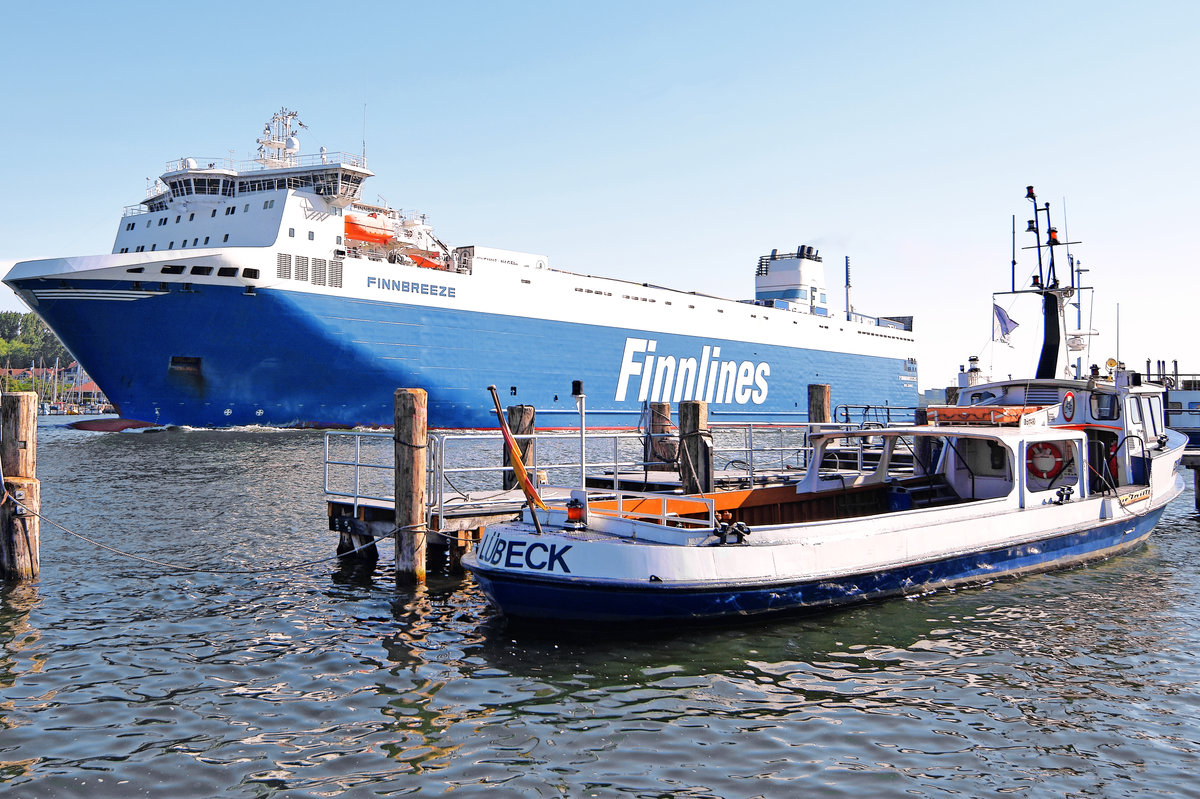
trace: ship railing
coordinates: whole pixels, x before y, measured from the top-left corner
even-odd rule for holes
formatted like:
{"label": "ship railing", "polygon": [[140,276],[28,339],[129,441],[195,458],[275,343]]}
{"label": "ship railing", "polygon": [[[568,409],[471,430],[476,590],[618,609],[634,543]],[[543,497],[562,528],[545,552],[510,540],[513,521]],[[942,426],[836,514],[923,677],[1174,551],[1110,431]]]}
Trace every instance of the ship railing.
{"label": "ship railing", "polygon": [[188,160],[196,162],[195,169],[206,170],[213,169],[230,170],[242,173],[270,169],[307,167],[327,165],[335,166],[340,165],[367,169],[365,156],[341,151],[286,156],[278,159],[271,159],[272,163],[268,166],[257,160],[237,160],[226,157],[202,158],[197,157],[176,159],[166,162],[163,174],[189,169]]}

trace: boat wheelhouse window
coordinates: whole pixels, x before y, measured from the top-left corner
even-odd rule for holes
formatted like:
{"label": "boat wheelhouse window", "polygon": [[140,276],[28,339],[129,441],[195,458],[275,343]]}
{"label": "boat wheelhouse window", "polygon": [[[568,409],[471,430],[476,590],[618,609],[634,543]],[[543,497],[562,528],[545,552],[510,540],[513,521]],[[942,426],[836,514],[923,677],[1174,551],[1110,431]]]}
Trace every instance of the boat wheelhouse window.
{"label": "boat wheelhouse window", "polygon": [[210,266],[193,266],[190,270],[191,274],[196,275],[210,275],[214,268]]}
{"label": "boat wheelhouse window", "polygon": [[229,236],[229,234],[224,234],[223,238],[223,242],[228,242]]}
{"label": "boat wheelhouse window", "polygon": [[216,214],[216,209],[212,209],[211,214],[210,216],[214,218],[215,218]]}
{"label": "boat wheelhouse window", "polygon": [[195,215],[194,212],[189,214],[189,222],[194,220]]}
{"label": "boat wheelhouse window", "polygon": [[135,252],[143,252],[144,250],[144,245],[140,245],[136,248]]}
{"label": "boat wheelhouse window", "polygon": [[172,240],[169,244],[168,249],[173,249],[174,242]]}
{"label": "boat wheelhouse window", "polygon": [[343,241],[341,236],[337,236],[336,239],[336,245],[342,245]]}
{"label": "boat wheelhouse window", "polygon": [[1161,398],[1156,396],[1142,398],[1146,404],[1145,415],[1150,420],[1152,429],[1152,434],[1156,437],[1162,433],[1164,428],[1162,402]]}
{"label": "boat wheelhouse window", "polygon": [[236,206],[228,206],[225,211],[225,215],[231,215],[236,213]]}
{"label": "boat wheelhouse window", "polygon": [[177,224],[181,221],[181,215],[177,215],[175,221],[176,225]]}
{"label": "boat wheelhouse window", "polygon": [[308,234],[308,240],[312,241],[315,237],[313,231],[309,231]]}
{"label": "boat wheelhouse window", "polygon": [[260,274],[258,269],[254,268],[246,268],[242,270],[242,277],[249,279],[258,279]]}
{"label": "boat wheelhouse window", "polygon": [[181,248],[185,248],[189,245],[188,244],[185,238],[181,243]]}
{"label": "boat wheelhouse window", "polygon": [[290,227],[288,233],[289,237],[295,237],[295,229]]}
{"label": "boat wheelhouse window", "polygon": [[198,241],[198,237],[193,239],[192,246],[197,246],[199,239]]}
{"label": "boat wheelhouse window", "polygon": [[151,251],[155,251],[157,246],[156,243],[152,243],[151,247]]}
{"label": "boat wheelhouse window", "polygon": [[1117,395],[1096,393],[1091,395],[1091,413],[1093,418],[1099,421],[1110,421],[1120,419],[1120,405]]}
{"label": "boat wheelhouse window", "polygon": [[168,264],[161,267],[161,272],[164,274],[171,274],[175,275],[184,273],[184,265]]}
{"label": "boat wheelhouse window", "polygon": [[122,248],[118,251],[121,253],[128,253],[128,247],[124,247],[126,248]]}
{"label": "boat wheelhouse window", "polygon": [[218,277],[236,277],[238,272],[237,268],[233,267],[222,267],[218,269]]}
{"label": "boat wheelhouse window", "polygon": [[248,212],[249,208],[249,203],[245,204],[243,210],[244,212]]}
{"label": "boat wheelhouse window", "polygon": [[972,394],[970,398],[970,404],[981,404],[989,400],[994,399],[996,395],[991,392],[983,391],[985,392],[977,392]]}
{"label": "boat wheelhouse window", "polygon": [[205,236],[203,244],[206,245],[209,243],[209,236]]}

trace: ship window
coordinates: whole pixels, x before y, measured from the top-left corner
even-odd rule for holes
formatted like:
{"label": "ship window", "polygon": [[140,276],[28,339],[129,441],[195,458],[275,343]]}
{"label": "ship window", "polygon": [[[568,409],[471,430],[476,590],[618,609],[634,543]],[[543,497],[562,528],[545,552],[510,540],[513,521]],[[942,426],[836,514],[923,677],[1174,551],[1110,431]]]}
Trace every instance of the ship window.
{"label": "ship window", "polygon": [[268,201],[264,201],[263,204],[263,210],[266,210],[268,207]]}
{"label": "ship window", "polygon": [[337,236],[336,239],[336,244],[338,245],[342,245],[343,241],[341,236]]}
{"label": "ship window", "polygon": [[120,249],[119,253],[128,253],[128,247],[127,247]]}
{"label": "ship window", "polygon": [[194,275],[210,275],[214,268],[210,266],[192,266],[190,272]]}
{"label": "ship window", "polygon": [[147,222],[146,227],[148,228],[151,226],[152,220],[147,220]]}
{"label": "ship window", "polygon": [[210,216],[214,218],[215,218],[216,214],[216,209],[212,209],[211,214]]}
{"label": "ship window", "polygon": [[159,282],[159,290],[163,292],[169,292],[169,285],[164,282]]}
{"label": "ship window", "polygon": [[177,215],[175,222],[175,223],[179,223],[181,219],[181,215]]}
{"label": "ship window", "polygon": [[185,248],[189,245],[188,244],[185,238],[181,243],[181,248]]}
{"label": "ship window", "polygon": [[227,242],[229,237],[229,234],[224,234],[223,238],[223,242]]}
{"label": "ship window", "polygon": [[288,233],[289,237],[294,237],[295,235],[295,229],[293,228],[289,228],[289,232]]}
{"label": "ship window", "polygon": [[194,220],[195,215],[194,213],[190,213],[189,216],[189,222]]}
{"label": "ship window", "polygon": [[247,268],[242,270],[242,277],[249,279],[258,279],[260,274],[258,269],[252,268]]}
{"label": "ship window", "polygon": [[174,243],[172,240],[169,244],[168,249],[173,249],[173,245]]}
{"label": "ship window", "polygon": [[314,236],[314,232],[309,230],[308,235],[308,240],[312,241],[315,237]]}
{"label": "ship window", "polygon": [[133,268],[128,268],[126,271],[130,273],[141,273],[144,271],[144,267],[135,267]]}
{"label": "ship window", "polygon": [[151,251],[155,251],[157,246],[154,242],[151,246]]}
{"label": "ship window", "polygon": [[205,236],[203,244],[206,245],[209,243],[209,236]]}
{"label": "ship window", "polygon": [[133,281],[131,284],[130,289],[136,291],[142,290],[142,286],[141,282],[137,281]]}
{"label": "ship window", "polygon": [[192,246],[196,246],[198,243],[198,237],[193,239]]}
{"label": "ship window", "polygon": [[183,273],[184,269],[183,265],[169,264],[161,267],[161,272],[164,274],[172,274],[177,275]]}
{"label": "ship window", "polygon": [[144,250],[144,245],[140,245],[136,248],[135,252],[143,252]]}
{"label": "ship window", "polygon": [[249,208],[249,204],[248,203],[244,205],[244,212],[248,212]]}
{"label": "ship window", "polygon": [[1117,396],[1112,394],[1098,394],[1091,394],[1091,411],[1093,418],[1099,421],[1112,421],[1120,418],[1120,405]]}
{"label": "ship window", "polygon": [[218,277],[237,277],[237,268],[233,267],[222,267],[218,269]]}

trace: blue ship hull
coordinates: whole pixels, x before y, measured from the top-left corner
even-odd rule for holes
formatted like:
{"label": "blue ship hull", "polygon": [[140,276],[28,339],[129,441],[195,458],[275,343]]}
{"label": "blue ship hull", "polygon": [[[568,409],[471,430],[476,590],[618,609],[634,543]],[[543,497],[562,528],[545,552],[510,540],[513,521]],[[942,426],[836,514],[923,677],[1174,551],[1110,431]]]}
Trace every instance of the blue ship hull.
{"label": "blue ship hull", "polygon": [[[834,404],[914,407],[917,403],[916,381],[897,380],[905,371],[905,360],[756,343],[643,332],[580,322],[558,322],[424,305],[358,299],[261,287],[252,293],[232,286],[171,283],[169,292],[134,301],[43,299],[35,307],[124,417],[152,423],[212,427],[243,425],[350,427],[392,424],[393,394],[397,387],[419,387],[429,391],[429,426],[445,428],[493,427],[495,419],[486,386],[496,384],[505,403],[536,406],[539,428],[567,427],[579,424],[570,383],[583,379],[590,427],[636,427],[644,406],[633,389],[617,402],[620,367],[627,336],[653,336],[660,350],[696,351],[716,341],[725,360],[771,363],[769,392],[761,404],[710,404],[710,418],[721,421],[802,422],[807,416],[807,385],[830,383]],[[11,283],[21,291],[54,288],[59,282],[34,277]],[[74,289],[114,289],[113,281],[72,280]]]}
{"label": "blue ship hull", "polygon": [[640,583],[623,586],[587,584],[564,578],[554,580],[492,571],[474,561],[470,563],[472,573],[492,602],[510,617],[570,619],[603,622],[632,621],[707,621],[790,611],[813,610],[896,596],[917,594],[958,585],[983,583],[1006,577],[1073,566],[1126,552],[1146,542],[1166,507],[1161,507],[1145,515],[1079,532],[1050,537],[1018,546],[964,554],[941,560],[868,573],[782,585],[738,586],[713,584],[670,586]]}

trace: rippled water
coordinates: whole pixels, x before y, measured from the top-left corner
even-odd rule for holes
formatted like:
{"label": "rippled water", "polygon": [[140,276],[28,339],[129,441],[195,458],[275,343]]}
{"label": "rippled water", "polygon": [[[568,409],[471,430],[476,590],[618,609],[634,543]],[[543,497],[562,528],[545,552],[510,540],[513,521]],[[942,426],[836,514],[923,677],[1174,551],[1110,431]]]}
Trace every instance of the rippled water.
{"label": "rippled water", "polygon": [[161,561],[215,569],[194,574],[118,556],[43,524],[42,575],[34,585],[5,585],[0,600],[0,795],[127,797],[480,795],[636,797],[923,796],[1200,796],[1194,777],[1200,765],[1200,526],[1190,488],[1172,508],[1146,549],[1097,566],[976,589],[733,628],[590,635],[579,629],[512,629],[499,619],[470,582],[439,578],[420,590],[397,591],[386,561],[371,581],[350,579],[329,562],[266,575],[237,572],[331,556],[336,538],[325,530],[319,432],[274,431],[93,434],[44,425],[38,435],[44,514],[99,542]]}

